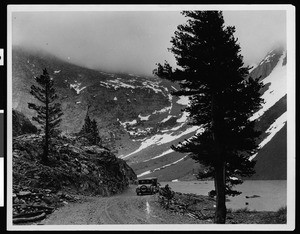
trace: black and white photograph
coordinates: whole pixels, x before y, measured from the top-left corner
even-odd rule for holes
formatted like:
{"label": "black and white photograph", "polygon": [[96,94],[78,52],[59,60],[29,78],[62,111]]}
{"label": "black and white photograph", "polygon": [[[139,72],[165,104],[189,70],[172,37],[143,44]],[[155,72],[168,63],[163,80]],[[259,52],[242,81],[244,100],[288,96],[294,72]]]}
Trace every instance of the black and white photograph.
{"label": "black and white photograph", "polygon": [[85,5],[8,5],[7,10],[7,170],[7,230],[293,230],[295,225],[295,8],[291,5]]}

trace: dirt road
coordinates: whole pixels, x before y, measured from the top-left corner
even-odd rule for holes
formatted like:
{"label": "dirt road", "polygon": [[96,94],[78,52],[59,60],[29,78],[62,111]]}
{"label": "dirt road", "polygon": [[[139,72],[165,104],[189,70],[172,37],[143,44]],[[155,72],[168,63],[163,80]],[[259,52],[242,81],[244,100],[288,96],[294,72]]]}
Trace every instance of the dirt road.
{"label": "dirt road", "polygon": [[160,207],[157,203],[154,195],[137,196],[135,193],[135,186],[131,185],[124,193],[110,197],[87,197],[85,201],[80,203],[70,203],[52,213],[49,217],[43,220],[41,224],[49,225],[51,224],[55,225],[93,224],[193,224],[200,223],[200,220],[196,220],[187,216],[184,216],[167,211]]}

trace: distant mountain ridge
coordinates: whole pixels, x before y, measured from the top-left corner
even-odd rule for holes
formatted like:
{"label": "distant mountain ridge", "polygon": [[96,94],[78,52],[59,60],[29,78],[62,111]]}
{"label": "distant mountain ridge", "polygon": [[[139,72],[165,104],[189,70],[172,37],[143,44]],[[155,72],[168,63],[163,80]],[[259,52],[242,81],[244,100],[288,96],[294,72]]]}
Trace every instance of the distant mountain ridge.
{"label": "distant mountain ridge", "polygon": [[[75,65],[45,54],[33,53],[16,47],[13,51],[13,107],[30,118],[34,114],[27,107],[27,103],[34,101],[29,92],[30,85],[34,83],[33,77],[41,74],[42,69],[46,67],[49,73],[54,79],[64,114],[61,129],[67,133],[74,133],[80,130],[87,110],[87,106],[91,104],[90,111],[91,117],[96,119],[99,125],[99,132],[106,145],[131,166],[139,177],[148,176],[157,176],[161,180],[184,180],[195,179],[194,174],[203,168],[187,156],[170,150],[170,146],[190,137],[200,128],[188,125],[188,114],[180,111],[188,104],[188,97],[176,97],[171,95],[172,90],[178,90],[178,85],[158,78],[137,76],[132,74],[115,74],[92,70]],[[262,109],[255,114],[252,118],[256,120],[256,127],[263,132],[259,142],[262,148],[258,154],[253,156],[253,160],[257,160],[256,172],[253,179],[286,179],[286,121],[286,66],[287,60],[285,51],[280,48],[269,52],[256,68],[251,71],[250,76],[259,77],[265,84],[262,94],[266,101]],[[271,168],[277,168],[277,173],[273,173]],[[276,155],[272,152],[283,152]]]}

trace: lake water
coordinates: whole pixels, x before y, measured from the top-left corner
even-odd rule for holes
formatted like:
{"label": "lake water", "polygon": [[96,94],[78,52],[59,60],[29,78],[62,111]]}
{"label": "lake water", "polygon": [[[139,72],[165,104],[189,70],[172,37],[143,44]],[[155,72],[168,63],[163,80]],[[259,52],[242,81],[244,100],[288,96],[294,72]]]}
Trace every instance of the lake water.
{"label": "lake water", "polygon": [[[279,208],[287,205],[287,180],[247,180],[242,184],[235,187],[235,189],[242,192],[242,194],[234,197],[228,197],[229,201],[226,202],[226,207],[234,210],[247,207],[249,210],[264,211],[277,211]],[[208,195],[208,192],[214,189],[214,185],[213,181],[179,181],[177,182],[160,182],[162,186],[169,184],[173,191],[184,193],[192,193],[202,195]],[[246,196],[252,196],[254,195],[260,196],[253,198],[246,198]]]}

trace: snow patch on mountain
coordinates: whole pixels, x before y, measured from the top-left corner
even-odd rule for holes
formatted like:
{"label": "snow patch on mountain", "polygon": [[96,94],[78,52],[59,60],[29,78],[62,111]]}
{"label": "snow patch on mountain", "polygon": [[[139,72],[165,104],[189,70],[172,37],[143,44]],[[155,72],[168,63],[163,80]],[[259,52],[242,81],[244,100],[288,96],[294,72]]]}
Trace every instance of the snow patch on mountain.
{"label": "snow patch on mountain", "polygon": [[184,122],[179,125],[170,129],[161,130],[162,133],[169,132],[174,132],[178,130],[184,126],[185,124],[185,122]]}
{"label": "snow patch on mountain", "polygon": [[85,86],[81,88],[80,89],[81,83],[79,82],[77,82],[76,79],[74,84],[70,84],[70,88],[73,88],[76,92],[78,94],[87,87]]}
{"label": "snow patch on mountain", "polygon": [[183,127],[185,124],[186,123],[181,123],[183,124],[178,125],[180,126],[174,127],[168,131],[176,131]]}
{"label": "snow patch on mountain", "polygon": [[264,63],[271,62],[272,57],[276,55],[275,51],[273,50],[271,51],[270,51],[266,57],[261,61],[259,65],[262,65]]}
{"label": "snow patch on mountain", "polygon": [[145,175],[150,174],[156,171],[164,169],[167,167],[174,165],[181,161],[185,159],[188,155],[185,155],[185,156],[176,161],[169,164],[167,164],[161,167],[153,169],[154,170],[149,170],[138,175],[137,176],[137,177],[141,177]]}
{"label": "snow patch on mountain", "polygon": [[179,90],[174,87],[175,86],[170,86],[176,91],[177,91]]}
{"label": "snow patch on mountain", "polygon": [[[259,144],[259,149],[260,149],[266,145],[276,134],[278,132],[283,128],[287,121],[287,114],[286,112],[283,114],[277,119],[275,121],[266,131],[266,133],[270,134]],[[249,158],[250,161],[254,159],[256,157],[257,153],[253,155]]]}
{"label": "snow patch on mountain", "polygon": [[57,74],[61,72],[61,70],[56,70],[55,69],[54,74]]}
{"label": "snow patch on mountain", "polygon": [[100,85],[104,87],[109,89],[113,87],[108,84],[108,83],[101,81],[100,80]]}
{"label": "snow patch on mountain", "polygon": [[137,124],[137,120],[133,119],[135,120],[125,122],[121,122],[118,118],[117,120],[124,128],[128,125],[133,125]]}
{"label": "snow patch on mountain", "polygon": [[173,101],[172,103],[173,98],[171,94],[168,94],[168,98],[170,103],[171,103],[171,105],[163,108],[159,110],[155,110],[152,114],[159,114],[167,112],[169,112],[169,116],[173,107]]}
{"label": "snow patch on mountain", "polygon": [[248,70],[249,73],[255,69],[258,65],[256,64],[251,64],[250,67],[251,67],[249,71]]}
{"label": "snow patch on mountain", "polygon": [[184,111],[182,115],[179,119],[176,120],[176,122],[181,123],[183,123],[187,121],[189,115],[188,112]]}
{"label": "snow patch on mountain", "polygon": [[161,134],[157,134],[142,142],[140,147],[136,150],[127,155],[123,156],[122,159],[126,158],[132,155],[137,153],[146,148],[153,145],[160,145],[171,142],[183,136],[196,131],[200,128],[197,126],[193,126],[189,128],[179,134],[174,134],[174,132]]}
{"label": "snow patch on mountain", "polygon": [[169,115],[160,122],[163,123],[167,121],[172,117],[174,116],[171,115]]}
{"label": "snow patch on mountain", "polygon": [[141,119],[139,120],[146,121],[147,121],[151,115],[144,116],[143,117],[140,113],[138,117]]}
{"label": "snow patch on mountain", "polygon": [[178,147],[183,146],[184,146],[189,143],[193,140],[197,139],[197,137],[201,135],[205,130],[205,128],[201,127],[200,127],[193,136],[189,138],[184,140],[184,141],[179,143],[178,146]]}
{"label": "snow patch on mountain", "polygon": [[155,110],[152,114],[158,114],[167,112],[171,110],[172,108],[172,106],[167,106],[169,107],[165,107],[159,110]]}
{"label": "snow patch on mountain", "polygon": [[189,97],[187,96],[180,96],[176,103],[182,105],[188,105],[189,103]]}
{"label": "snow patch on mountain", "polygon": [[161,91],[160,87],[157,82],[145,81],[142,83],[144,88],[148,88],[151,89],[156,93],[162,92],[162,89]]}
{"label": "snow patch on mountain", "polygon": [[175,151],[171,150],[173,149],[168,149],[170,150],[165,151],[159,155],[156,156],[147,160],[142,161],[145,162],[155,159],[162,157]]}
{"label": "snow patch on mountain", "polygon": [[262,116],[264,113],[266,111],[282,98],[287,92],[286,88],[287,84],[286,75],[286,66],[282,66],[283,60],[285,56],[285,54],[283,54],[280,58],[276,66],[273,70],[270,75],[263,79],[263,83],[264,85],[269,84],[268,90],[266,90],[262,96],[264,100],[264,104],[263,104],[261,109],[255,113],[252,117],[249,118],[250,122]]}
{"label": "snow patch on mountain", "polygon": [[116,78],[118,79],[110,80],[106,81],[112,86],[116,88],[121,88],[119,87],[125,88],[129,88],[134,89],[135,87],[135,86],[127,84],[121,81],[120,82],[120,78]]}
{"label": "snow patch on mountain", "polygon": [[139,137],[143,136],[147,134],[153,130],[153,127],[148,127],[146,128],[134,128],[131,130],[125,129],[130,136],[133,137]]}

